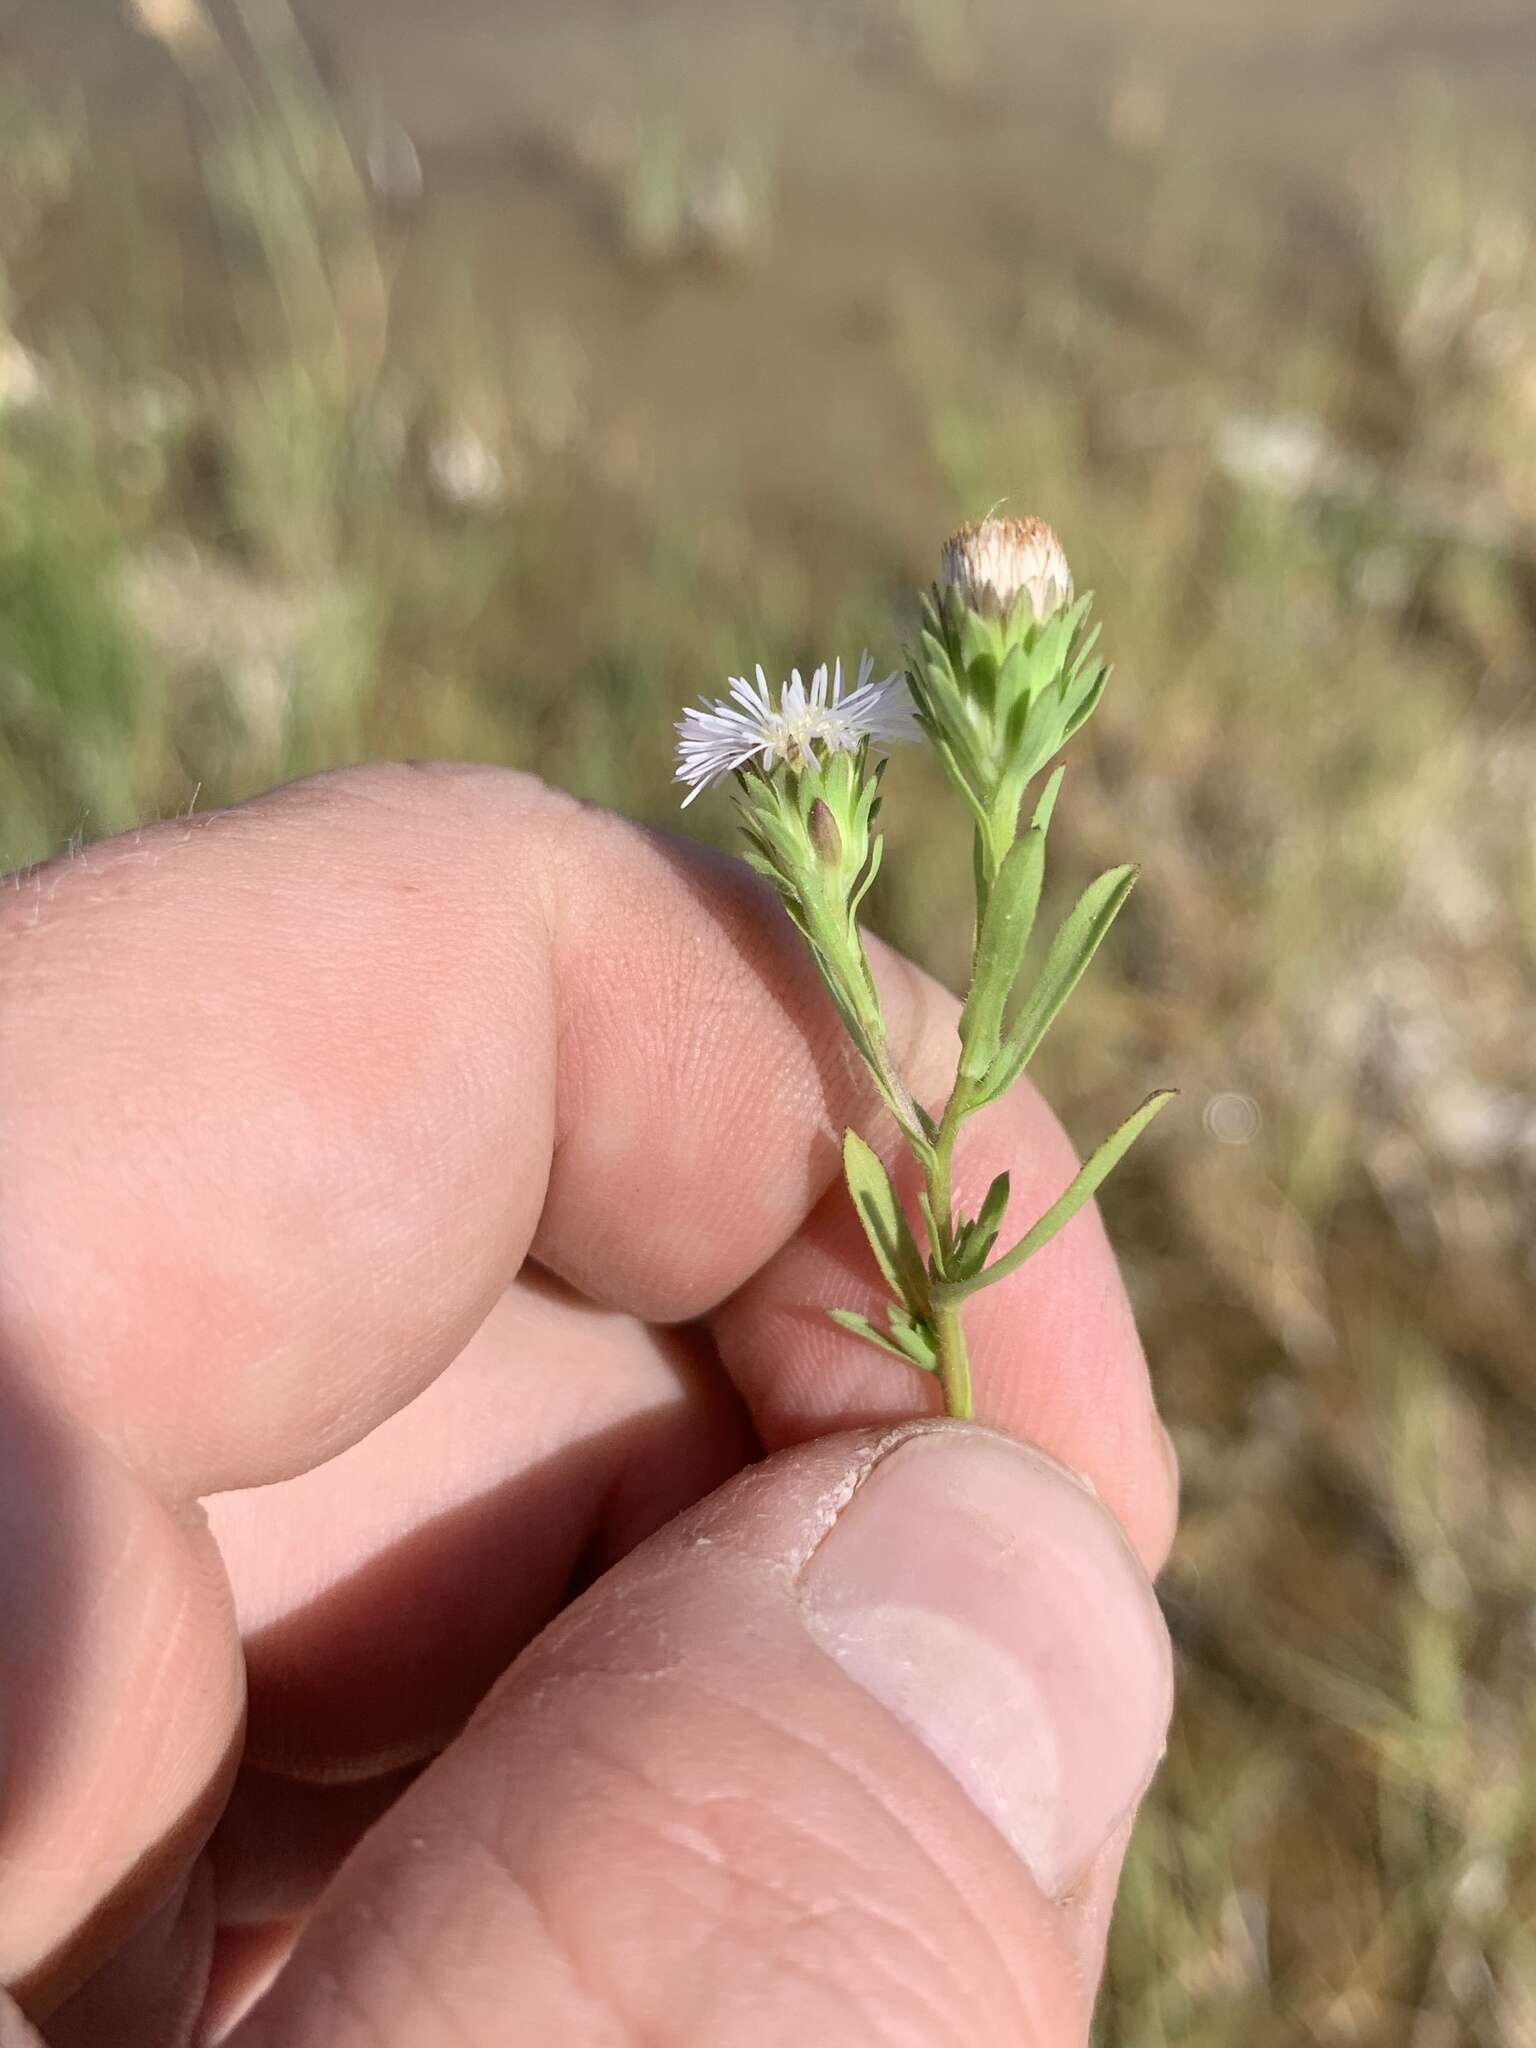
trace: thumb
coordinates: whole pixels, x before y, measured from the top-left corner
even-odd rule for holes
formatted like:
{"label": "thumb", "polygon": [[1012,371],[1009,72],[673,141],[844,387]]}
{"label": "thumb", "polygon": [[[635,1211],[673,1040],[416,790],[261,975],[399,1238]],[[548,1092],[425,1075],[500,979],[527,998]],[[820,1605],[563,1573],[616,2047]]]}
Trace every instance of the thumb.
{"label": "thumb", "polygon": [[239,2048],[374,2048],[524,2041],[749,2044],[1002,2042],[1061,2048],[1086,2040],[1105,1922],[1131,1813],[1160,1755],[1170,1703],[1169,1645],[1150,1586],[1117,1524],[1083,1483],[1016,1441],[967,1425],[941,1423],[819,1440],[755,1467],[641,1547],[579,1600],[522,1655],[461,1737],[354,1853],[276,1985],[233,2037]]}

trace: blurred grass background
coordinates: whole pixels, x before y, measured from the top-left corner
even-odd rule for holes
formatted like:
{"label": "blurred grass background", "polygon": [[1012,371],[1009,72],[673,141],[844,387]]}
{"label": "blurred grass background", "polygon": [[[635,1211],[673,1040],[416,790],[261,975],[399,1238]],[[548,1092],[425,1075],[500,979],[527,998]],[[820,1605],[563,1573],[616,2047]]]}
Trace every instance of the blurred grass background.
{"label": "blurred grass background", "polygon": [[[1536,1272],[1529,1223],[1536,1186],[1536,19],[1515,3],[1254,6],[1096,0],[1062,16],[980,0],[859,0],[765,11],[587,1],[562,9],[287,0],[15,0],[0,30],[0,866],[339,761],[428,752],[509,761],[671,825],[670,720],[730,669],[897,650],[946,530],[1001,498],[1058,526],[1118,665],[1104,709],[1073,750],[1053,887],[1132,855],[1145,879],[1041,1076],[1081,1139],[1160,1082],[1185,1096],[1106,1194],[1185,1476],[1185,1533],[1164,1585],[1183,1670],[1171,1755],[1137,1834],[1100,2020],[1103,2048],[1340,2042],[1416,2048],[1536,2042]],[[921,760],[902,758],[889,779],[891,849],[872,920],[946,977],[960,975],[969,877],[963,833]],[[726,839],[724,802],[690,815]]]}

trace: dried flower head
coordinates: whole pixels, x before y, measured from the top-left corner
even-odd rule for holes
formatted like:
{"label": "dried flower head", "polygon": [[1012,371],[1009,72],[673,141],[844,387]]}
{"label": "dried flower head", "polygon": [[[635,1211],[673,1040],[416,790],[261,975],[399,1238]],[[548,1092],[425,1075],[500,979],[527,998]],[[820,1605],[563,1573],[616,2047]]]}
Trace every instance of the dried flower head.
{"label": "dried flower head", "polygon": [[776,706],[761,664],[757,666],[755,685],[740,677],[730,678],[730,701],[707,701],[686,712],[675,728],[679,735],[676,780],[690,785],[684,808],[705,788],[755,760],[765,772],[781,763],[795,769],[820,756],[857,749],[867,740],[889,744],[921,737],[905,678],[897,671],[872,681],[873,659],[865,652],[854,687],[844,696],[840,659],[831,671],[822,663],[807,687],[797,669],[781,687]]}
{"label": "dried flower head", "polygon": [[1070,603],[1074,594],[1070,566],[1055,532],[1042,521],[1032,517],[1024,519],[991,518],[965,525],[945,543],[942,553],[941,582],[975,612],[1000,616],[1010,612],[1021,594],[1026,592],[1035,620],[1043,621]]}

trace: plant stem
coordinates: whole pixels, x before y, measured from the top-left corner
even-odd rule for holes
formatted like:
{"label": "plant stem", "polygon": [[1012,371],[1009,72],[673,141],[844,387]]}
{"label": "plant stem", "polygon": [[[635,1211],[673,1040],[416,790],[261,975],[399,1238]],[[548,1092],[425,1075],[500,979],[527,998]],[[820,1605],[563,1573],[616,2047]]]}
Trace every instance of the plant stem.
{"label": "plant stem", "polygon": [[[973,1414],[970,1369],[958,1298],[949,1295],[947,1285],[955,1252],[952,1175],[954,1146],[962,1123],[971,1110],[973,1084],[958,1072],[925,1165],[929,1217],[938,1241],[931,1247],[934,1285],[931,1293],[930,1312],[938,1355],[938,1372],[946,1415],[969,1420]],[[1007,842],[1000,846],[999,819],[978,814],[973,861],[977,901],[970,986],[975,987],[987,898],[1015,835],[1009,824]]]}
{"label": "plant stem", "polygon": [[[967,1084],[958,1077],[934,1139],[930,1160],[925,1162],[929,1210],[939,1241],[931,1247],[938,1275],[943,1276],[953,1255],[952,1170],[954,1143],[969,1105]],[[973,1415],[969,1363],[958,1302],[940,1306],[936,1301],[933,1323],[939,1356],[939,1377],[947,1415],[964,1419]]]}
{"label": "plant stem", "polygon": [[939,1357],[938,1373],[946,1415],[960,1419],[970,1419],[973,1413],[968,1355],[958,1306],[938,1308],[933,1319]]}
{"label": "plant stem", "polygon": [[877,1061],[872,1068],[876,1080],[882,1085],[890,1107],[920,1164],[927,1168],[932,1157],[932,1149],[923,1126],[922,1114],[893,1063],[884,1039],[882,1026],[881,1034],[875,1041]]}
{"label": "plant stem", "polygon": [[910,1093],[890,1053],[879,995],[860,934],[837,909],[814,901],[807,904],[808,931],[817,965],[849,1028],[887,1107],[893,1114],[918,1162],[928,1171],[932,1156],[932,1127]]}

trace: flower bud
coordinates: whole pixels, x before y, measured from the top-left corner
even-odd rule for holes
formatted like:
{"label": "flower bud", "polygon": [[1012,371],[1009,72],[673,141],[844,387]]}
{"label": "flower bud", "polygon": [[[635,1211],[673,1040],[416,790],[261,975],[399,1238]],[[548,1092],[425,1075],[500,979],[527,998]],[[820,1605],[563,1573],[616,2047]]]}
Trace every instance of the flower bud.
{"label": "flower bud", "polygon": [[1026,595],[1035,621],[1042,622],[1072,602],[1073,582],[1066,556],[1054,531],[1038,518],[1021,519],[990,518],[965,525],[946,542],[942,551],[941,584],[975,612],[997,617],[1009,615],[1022,594]]}
{"label": "flower bud", "polygon": [[1090,597],[1074,598],[1071,570],[1056,535],[1042,520],[990,519],[963,527],[944,545],[940,579],[923,605],[923,625],[908,673],[909,690],[920,721],[951,783],[963,793],[978,827],[979,877],[988,887],[1017,838],[1024,789],[1093,712],[1109,670],[1094,652],[1098,630],[1089,624]]}
{"label": "flower bud", "polygon": [[832,809],[824,799],[818,796],[813,800],[808,814],[807,825],[812,844],[821,860],[829,866],[836,866],[843,858],[843,842]]}

